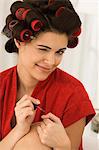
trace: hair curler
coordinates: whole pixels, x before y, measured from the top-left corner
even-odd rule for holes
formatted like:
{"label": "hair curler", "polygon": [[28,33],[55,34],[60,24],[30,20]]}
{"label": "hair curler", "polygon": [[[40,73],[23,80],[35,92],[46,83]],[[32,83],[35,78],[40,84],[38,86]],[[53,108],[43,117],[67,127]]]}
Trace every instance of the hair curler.
{"label": "hair curler", "polygon": [[31,39],[33,35],[32,31],[30,29],[26,28],[17,20],[12,20],[9,24],[9,28],[12,32],[14,38],[18,39],[19,41],[26,42],[30,40],[31,40]]}
{"label": "hair curler", "polygon": [[70,48],[74,48],[78,45],[79,39],[78,41],[78,37],[74,37],[76,38],[71,38],[68,42],[68,43],[67,47]]}
{"label": "hair curler", "polygon": [[35,31],[39,31],[43,25],[44,23],[38,18],[42,17],[39,12],[36,12],[38,11],[34,9],[34,10],[29,7],[29,5],[27,5],[22,2],[18,1],[19,2],[16,2],[12,5],[10,9],[12,14],[15,15],[18,20],[22,21],[23,20],[29,25],[30,25],[34,32]]}

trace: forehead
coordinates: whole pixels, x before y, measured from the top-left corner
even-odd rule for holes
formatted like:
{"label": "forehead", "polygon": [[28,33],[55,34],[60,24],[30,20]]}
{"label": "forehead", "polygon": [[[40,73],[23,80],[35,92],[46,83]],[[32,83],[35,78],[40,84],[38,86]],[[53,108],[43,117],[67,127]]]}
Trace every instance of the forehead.
{"label": "forehead", "polygon": [[37,44],[35,45],[40,45],[41,44],[46,45],[50,47],[56,46],[59,47],[66,47],[68,43],[68,36],[65,34],[53,32],[43,32],[45,33],[40,33],[36,39],[31,41],[33,42],[31,43]]}

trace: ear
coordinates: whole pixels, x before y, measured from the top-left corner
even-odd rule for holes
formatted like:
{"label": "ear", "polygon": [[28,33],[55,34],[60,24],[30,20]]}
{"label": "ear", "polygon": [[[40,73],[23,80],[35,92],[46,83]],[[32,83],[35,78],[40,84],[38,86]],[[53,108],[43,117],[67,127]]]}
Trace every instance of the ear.
{"label": "ear", "polygon": [[25,43],[26,42],[20,42],[19,40],[15,39],[14,40],[15,44],[18,49],[23,45],[24,47]]}
{"label": "ear", "polygon": [[19,49],[20,45],[20,42],[18,40],[14,39],[15,44],[18,49]]}

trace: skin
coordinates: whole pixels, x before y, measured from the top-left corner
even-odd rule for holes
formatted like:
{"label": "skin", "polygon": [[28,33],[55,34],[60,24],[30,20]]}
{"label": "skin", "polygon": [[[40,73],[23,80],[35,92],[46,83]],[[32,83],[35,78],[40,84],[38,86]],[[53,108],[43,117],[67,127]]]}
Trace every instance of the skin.
{"label": "skin", "polygon": [[23,137],[25,138],[22,138],[22,139],[18,141],[13,150],[27,150],[29,147],[29,150],[33,150],[33,148],[36,150],[51,150],[51,148],[50,148],[46,145],[41,143],[41,142],[36,129],[37,127],[40,123],[36,123],[31,126],[31,130],[28,134]]}

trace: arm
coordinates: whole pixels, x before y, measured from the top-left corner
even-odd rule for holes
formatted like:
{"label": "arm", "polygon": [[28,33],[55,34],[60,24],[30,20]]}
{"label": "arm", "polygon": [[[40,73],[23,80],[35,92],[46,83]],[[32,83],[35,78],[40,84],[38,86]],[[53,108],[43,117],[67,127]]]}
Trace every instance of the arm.
{"label": "arm", "polygon": [[24,131],[23,133],[19,130],[21,129],[18,129],[17,125],[16,127],[12,129],[12,130],[0,143],[0,149],[5,150],[12,150],[17,141],[19,141],[24,135]]}
{"label": "arm", "polygon": [[84,129],[86,122],[85,120],[87,119],[84,118],[76,122],[70,126],[65,129],[68,135],[71,142],[71,149],[74,150],[78,150],[82,139],[82,134],[83,136]]}
{"label": "arm", "polygon": [[34,123],[31,127],[31,128],[28,134],[27,134],[17,142],[13,150],[29,150],[27,149],[32,150],[34,149],[35,150],[53,150],[51,148],[46,145],[42,144],[38,136],[37,129],[36,130],[37,126],[41,123],[39,121],[38,123]]}
{"label": "arm", "polygon": [[12,150],[15,144],[25,135],[30,131],[30,127],[32,123],[35,116],[36,110],[34,110],[32,102],[36,104],[37,104],[37,100],[36,100],[33,98],[27,95],[23,96],[17,103],[15,108],[15,112],[17,124],[16,125],[11,131],[0,143],[0,149],[7,150],[5,149],[10,150]]}
{"label": "arm", "polygon": [[[65,129],[66,132],[71,142],[71,150],[78,150],[80,145],[83,133],[85,125],[85,118],[82,119],[76,122],[70,126],[66,128]],[[53,150],[64,150],[66,149],[57,148],[55,149]]]}

